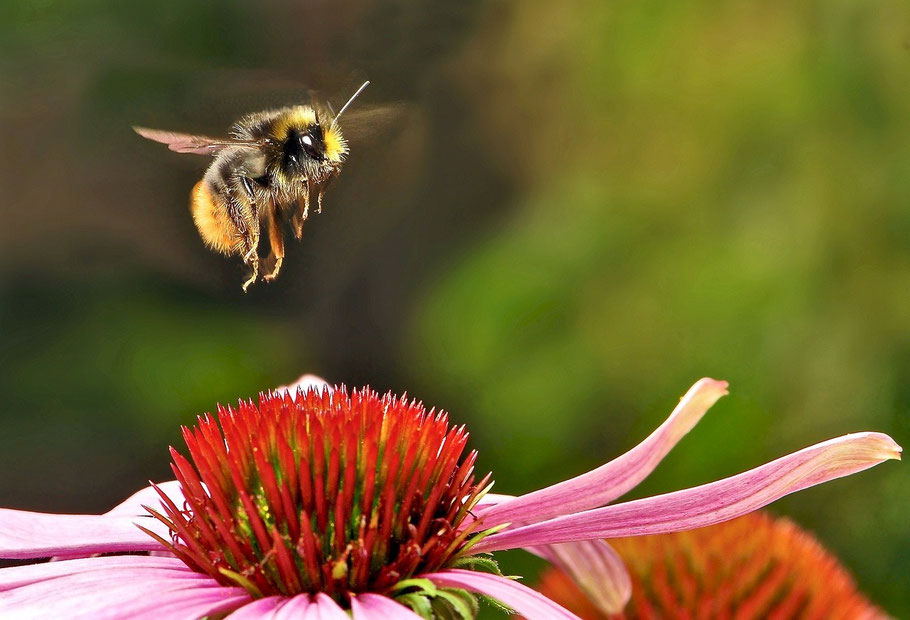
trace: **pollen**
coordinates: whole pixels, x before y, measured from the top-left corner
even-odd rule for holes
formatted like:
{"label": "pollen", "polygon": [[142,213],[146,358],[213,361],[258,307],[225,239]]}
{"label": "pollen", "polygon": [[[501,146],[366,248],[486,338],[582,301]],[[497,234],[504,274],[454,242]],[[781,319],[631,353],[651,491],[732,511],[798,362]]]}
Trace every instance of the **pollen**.
{"label": "pollen", "polygon": [[241,585],[255,597],[323,592],[342,603],[350,593],[385,593],[403,578],[449,566],[472,534],[466,517],[488,487],[489,476],[474,481],[475,452],[465,453],[468,434],[463,427],[450,427],[446,413],[427,410],[419,403],[390,395],[381,396],[367,388],[350,392],[343,389],[260,395],[258,404],[243,400],[235,407],[218,407],[217,414],[200,416],[195,426],[182,428],[189,459],[172,448],[173,468],[187,501],[179,507],[162,495],[163,512],[148,510],[171,529],[171,541],[157,538],[192,569],[211,576],[224,585]]}

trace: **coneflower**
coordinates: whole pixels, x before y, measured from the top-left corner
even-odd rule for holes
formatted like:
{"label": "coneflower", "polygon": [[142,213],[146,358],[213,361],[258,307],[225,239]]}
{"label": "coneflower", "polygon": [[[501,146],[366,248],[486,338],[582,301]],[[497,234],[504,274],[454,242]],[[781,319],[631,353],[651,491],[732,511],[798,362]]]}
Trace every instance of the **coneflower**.
{"label": "coneflower", "polygon": [[[616,539],[609,541],[629,569],[631,580],[631,599],[621,614],[610,613],[565,573],[555,568],[548,569],[540,579],[538,590],[586,620],[681,618],[774,618],[782,620],[793,618],[868,619],[888,617],[858,591],[850,575],[829,552],[810,535],[786,518],[775,518],[760,511],[727,522],[684,532]],[[587,589],[596,589],[596,584],[588,582]]]}
{"label": "coneflower", "polygon": [[490,552],[521,547],[553,559],[583,552],[612,584],[612,596],[626,597],[628,574],[602,538],[691,528],[739,516],[790,492],[865,469],[900,454],[898,445],[878,432],[850,435],[819,444],[732,478],[671,494],[599,508],[638,483],[726,390],[726,383],[707,379],[697,382],[662,426],[633,450],[594,471],[519,498],[489,494],[490,476],[475,476],[476,452],[466,452],[466,429],[451,426],[445,413],[426,410],[420,403],[368,390],[330,389],[309,379],[305,389],[262,394],[257,405],[250,401],[200,417],[194,427],[183,429],[189,457],[171,449],[176,480],[144,489],[105,515],[57,515],[0,509],[0,557],[18,559],[53,558],[57,561],[0,569],[0,616],[114,618],[289,617],[301,614],[316,618],[472,618],[481,597],[535,619],[576,617],[537,592],[499,573]]}

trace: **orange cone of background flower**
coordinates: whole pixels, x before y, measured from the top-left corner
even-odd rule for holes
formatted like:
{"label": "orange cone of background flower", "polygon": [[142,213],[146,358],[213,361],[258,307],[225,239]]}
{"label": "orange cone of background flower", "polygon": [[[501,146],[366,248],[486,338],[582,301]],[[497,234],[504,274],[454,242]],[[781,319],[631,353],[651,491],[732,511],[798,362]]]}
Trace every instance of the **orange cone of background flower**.
{"label": "orange cone of background flower", "polygon": [[544,573],[538,588],[543,594],[585,619],[596,620],[611,618],[647,619],[656,618],[842,618],[847,619],[888,617],[858,591],[850,575],[818,541],[787,519],[756,512],[718,525],[676,533],[615,539],[609,541],[625,562],[631,578],[632,596],[623,614],[611,615],[602,611],[574,581],[557,569],[551,568]]}

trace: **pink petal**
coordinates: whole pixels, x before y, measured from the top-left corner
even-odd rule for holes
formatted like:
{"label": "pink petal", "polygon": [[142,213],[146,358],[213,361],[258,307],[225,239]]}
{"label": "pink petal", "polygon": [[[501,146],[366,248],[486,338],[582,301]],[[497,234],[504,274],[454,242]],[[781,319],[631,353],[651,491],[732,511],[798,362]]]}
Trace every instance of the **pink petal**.
{"label": "pink petal", "polygon": [[[607,615],[619,614],[631,598],[631,579],[621,558],[605,540],[594,540],[524,548],[529,552],[547,560],[572,578],[587,594],[589,599]],[[477,506],[492,506],[514,497],[508,495],[486,494]]]}
{"label": "pink petal", "polygon": [[351,596],[351,606],[354,620],[422,620],[421,617],[406,607],[385,596],[377,594],[366,593]]}
{"label": "pink petal", "polygon": [[322,378],[312,374],[305,374],[295,382],[286,386],[279,386],[273,390],[274,393],[289,392],[292,397],[296,397],[299,389],[305,393],[311,388],[317,391],[327,390],[331,391],[332,387]]}
{"label": "pink petal", "polygon": [[157,598],[151,595],[141,611],[129,611],[119,608],[111,618],[129,618],[133,620],[160,620],[164,618],[204,618],[212,616],[220,617],[219,615],[237,608],[250,600],[249,594],[245,592],[228,594],[220,591],[201,591],[197,592],[176,592]]}
{"label": "pink petal", "polygon": [[38,582],[74,574],[115,569],[122,571],[150,569],[156,571],[179,571],[195,579],[211,579],[206,576],[192,571],[181,561],[173,557],[162,557],[129,555],[127,556],[103,556],[16,566],[0,569],[0,592]]}
{"label": "pink petal", "polygon": [[[332,599],[324,593],[317,593],[316,595],[300,594],[290,598],[284,597],[269,597],[244,607],[230,616],[231,620],[254,619],[267,618],[271,620],[293,620],[298,618],[302,620],[350,620],[348,614]],[[261,604],[260,601],[269,601]]]}
{"label": "pink petal", "polygon": [[270,614],[269,618],[273,620],[292,620],[302,618],[313,605],[309,594],[304,593],[288,598]]}
{"label": "pink petal", "polygon": [[715,482],[688,489],[573,514],[491,535],[473,547],[473,551],[482,552],[583,540],[673,532],[701,527],[728,520],[755,510],[785,495],[830,480],[862,471],[888,459],[899,459],[901,449],[889,436],[879,433],[855,433],[820,443],[743,473]]}
{"label": "pink petal", "polygon": [[621,558],[603,539],[551,545],[529,549],[547,559],[555,566],[572,578],[594,604],[606,615],[619,614],[631,598],[632,588],[630,577]]}
{"label": "pink petal", "polygon": [[483,509],[514,499],[518,496],[492,493],[487,493],[476,503],[474,510],[475,513],[479,512]]}
{"label": "pink petal", "polygon": [[[558,567],[578,584],[587,594],[589,599],[607,615],[619,614],[631,598],[631,579],[621,558],[605,540],[595,540],[525,548],[525,550],[546,560]],[[487,493],[476,506],[493,506],[516,496]]]}
{"label": "pink petal", "polygon": [[242,588],[220,586],[212,579],[192,572],[150,567],[128,569],[112,566],[105,569],[59,576],[6,591],[0,593],[0,617],[132,618],[199,617],[232,609],[250,598]]}
{"label": "pink petal", "polygon": [[288,598],[281,596],[270,596],[253,601],[239,608],[229,615],[230,620],[261,620],[273,618],[275,610]]}
{"label": "pink petal", "polygon": [[432,573],[420,575],[430,580],[438,586],[459,588],[489,596],[506,605],[530,620],[579,619],[575,615],[539,593],[513,580],[493,574],[459,569],[450,569]]}
{"label": "pink petal", "polygon": [[486,528],[505,523],[516,527],[605,505],[629,491],[649,475],[670,450],[701,418],[704,414],[719,398],[727,393],[727,382],[704,378],[691,387],[666,421],[637,446],[615,459],[596,469],[571,479],[476,512]]}
{"label": "pink petal", "polygon": [[[161,498],[151,485],[138,491],[109,511],[104,515],[111,516],[149,516],[143,505],[146,505],[157,509],[161,504]],[[185,500],[179,482],[175,480],[158,484],[158,486],[178,507],[182,506]]]}
{"label": "pink petal", "polygon": [[350,616],[329,596],[320,592],[315,595],[314,600],[314,604],[309,609],[307,615],[303,620],[350,620]]}
{"label": "pink petal", "polygon": [[136,527],[137,522],[167,539],[170,531],[159,521],[151,517],[56,514],[0,509],[0,558],[13,559],[22,559],[118,552],[163,551],[162,545]]}

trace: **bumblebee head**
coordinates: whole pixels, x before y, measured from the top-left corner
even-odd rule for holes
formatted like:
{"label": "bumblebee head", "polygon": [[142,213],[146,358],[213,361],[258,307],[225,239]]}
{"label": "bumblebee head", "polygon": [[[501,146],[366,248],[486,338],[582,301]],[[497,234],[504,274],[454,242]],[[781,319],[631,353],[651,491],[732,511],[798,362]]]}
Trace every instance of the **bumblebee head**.
{"label": "bumblebee head", "polygon": [[333,164],[341,163],[348,152],[347,144],[337,124],[333,122],[326,127],[319,123],[317,113],[317,121],[304,132],[300,136],[301,147],[307,155],[312,157],[318,161]]}
{"label": "bumblebee head", "polygon": [[338,124],[339,119],[346,109],[370,82],[365,82],[333,117],[329,123],[321,123],[320,119],[329,115],[310,106],[299,106],[292,108],[277,121],[273,129],[275,135],[282,146],[284,168],[299,171],[314,168],[336,167],[342,163],[348,152],[348,147]]}
{"label": "bumblebee head", "polygon": [[343,161],[348,149],[340,130],[335,125],[323,126],[319,121],[319,115],[314,109],[307,106],[302,106],[293,111],[284,127],[279,128],[278,135],[281,144],[285,168],[300,171],[313,166],[337,165]]}

